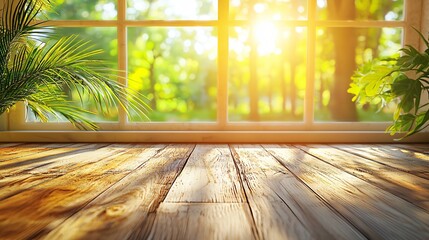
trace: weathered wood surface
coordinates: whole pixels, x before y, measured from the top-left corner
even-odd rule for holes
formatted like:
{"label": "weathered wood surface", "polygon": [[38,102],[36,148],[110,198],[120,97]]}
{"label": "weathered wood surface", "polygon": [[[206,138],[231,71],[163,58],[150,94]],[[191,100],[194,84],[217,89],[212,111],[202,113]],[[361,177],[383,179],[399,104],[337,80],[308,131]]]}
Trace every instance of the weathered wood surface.
{"label": "weathered wood surface", "polygon": [[0,148],[6,148],[16,146],[23,144],[24,143],[0,143]]}
{"label": "weathered wood surface", "polygon": [[258,145],[232,145],[232,151],[243,180],[244,189],[248,198],[251,210],[255,219],[256,228],[258,229],[258,236],[262,239],[364,239],[366,238],[345,220],[345,219],[338,215],[324,202],[305,185],[297,179],[272,156]]}
{"label": "weathered wood surface", "polygon": [[[21,143],[22,144],[16,143],[2,143],[4,144],[0,144],[0,156],[4,156],[11,155],[15,154],[19,152],[32,151],[35,149],[40,148],[49,148],[49,145],[51,145],[55,146],[59,144],[53,144],[33,143],[25,143],[27,144]],[[0,157],[0,161],[2,160]]]}
{"label": "weathered wood surface", "polygon": [[405,171],[424,178],[429,179],[429,156],[421,153],[416,152],[404,151],[396,147],[392,147],[388,145],[368,145],[357,144],[353,145],[334,145],[341,149],[377,162]]}
{"label": "weathered wood surface", "polygon": [[294,147],[274,145],[265,145],[264,148],[275,156],[279,161],[299,178],[321,197],[351,222],[368,237],[375,239],[429,239],[429,213],[396,196],[335,167],[312,156]]}
{"label": "weathered wood surface", "polygon": [[14,145],[0,148],[0,162],[4,162],[8,160],[11,160],[16,158],[34,154],[37,153],[48,151],[53,149],[62,148],[62,147],[70,145],[70,144],[65,143],[61,144],[59,143],[50,144],[34,143],[32,144],[28,144]]}
{"label": "weathered wood surface", "polygon": [[429,144],[394,144],[392,145],[388,145],[389,147],[406,149],[407,150],[413,153],[420,153],[429,154]]}
{"label": "weathered wood surface", "polygon": [[247,204],[238,203],[162,203],[159,208],[156,214],[156,218],[151,232],[148,239],[237,239],[248,240],[255,239],[252,216],[248,208]]}
{"label": "weathered wood surface", "polygon": [[[125,148],[120,145],[112,145],[105,147],[105,144],[92,144],[84,146],[86,147],[80,152],[71,154],[56,158],[48,164],[45,164],[27,171],[18,172],[3,178],[0,178],[0,199],[3,199],[13,195],[19,192],[42,183],[56,178],[62,176],[67,173],[74,171],[87,165],[98,161],[101,159],[114,155],[120,152],[124,152]],[[127,150],[134,146],[127,145]],[[12,168],[10,172],[14,172]]]}
{"label": "weathered wood surface", "polygon": [[46,151],[35,151],[34,153],[28,154],[11,159],[0,162],[0,175],[1,177],[13,175],[25,171],[29,171],[38,167],[50,164],[56,162],[56,158],[64,156],[68,158],[72,158],[72,154],[76,154],[82,152],[91,151],[93,144],[89,145],[85,144],[70,144],[63,147],[57,148],[53,148]]}
{"label": "weathered wood surface", "polygon": [[[173,145],[163,149],[152,149],[160,152],[149,157],[139,159],[145,163],[136,169],[126,177],[119,181],[62,224],[51,232],[47,237],[50,239],[111,239],[146,238],[153,222],[153,218],[147,217],[149,213],[155,212],[159,205],[164,199],[173,182],[183,167],[194,147],[193,145]],[[139,228],[144,229],[148,231],[139,231]]]}
{"label": "weathered wood surface", "polygon": [[[0,202],[0,236],[12,239],[18,239],[33,238],[50,231],[59,224],[77,212],[92,200],[111,186],[130,173],[137,165],[141,165],[153,156],[156,147],[129,148],[126,154],[118,153],[88,164],[78,170],[69,172],[66,174],[51,181],[40,184],[20,193],[5,199]],[[133,158],[138,154],[147,150],[150,152],[149,156],[142,158]]]}
{"label": "weathered wood surface", "polygon": [[277,239],[429,239],[428,178],[428,156],[423,145],[396,144],[392,145],[354,145],[350,144],[322,145],[265,145],[187,144],[0,144],[0,239]]}
{"label": "weathered wood surface", "polygon": [[175,182],[165,200],[165,202],[216,202],[225,203],[244,202],[246,201],[243,193],[235,166],[228,145],[198,145],[193,152],[188,161],[186,167]]}
{"label": "weathered wood surface", "polygon": [[353,175],[373,184],[378,187],[386,190],[414,204],[423,208],[429,212],[429,180],[414,175],[397,169],[381,163],[377,161],[373,161],[335,148],[327,145],[302,145],[297,147],[314,156]]}

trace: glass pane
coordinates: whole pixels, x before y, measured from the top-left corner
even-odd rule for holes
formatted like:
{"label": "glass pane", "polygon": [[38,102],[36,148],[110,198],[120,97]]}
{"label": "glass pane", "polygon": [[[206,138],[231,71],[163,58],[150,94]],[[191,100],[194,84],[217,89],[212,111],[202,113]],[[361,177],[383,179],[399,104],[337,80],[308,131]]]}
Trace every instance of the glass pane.
{"label": "glass pane", "polygon": [[396,54],[401,47],[402,28],[317,28],[317,35],[316,52],[317,50],[316,63],[315,100],[315,119],[318,121],[391,121],[394,108],[391,105],[379,112],[379,102],[377,100],[370,104],[361,105],[357,105],[351,101],[353,96],[347,90],[351,81],[350,78],[360,64],[373,58],[382,57],[388,57]]}
{"label": "glass pane", "polygon": [[127,0],[127,18],[131,20],[152,20],[156,19],[161,20],[210,20],[217,19],[218,9],[217,9],[217,0]]}
{"label": "glass pane", "polygon": [[354,5],[352,0],[347,0],[334,1],[330,0],[317,0],[317,11],[318,19],[325,20],[378,20],[395,21],[402,20],[403,18],[404,0],[354,0]]}
{"label": "glass pane", "polygon": [[228,115],[230,121],[303,121],[306,74],[306,28],[301,27],[293,28],[280,27],[268,22],[261,22],[249,28],[234,27],[230,29],[229,52],[229,77],[228,88],[229,96],[228,100],[229,104]]}
{"label": "glass pane", "polygon": [[[90,44],[94,47],[91,49],[101,49],[105,52],[97,56],[94,58],[105,60],[109,67],[116,68],[117,64],[117,33],[116,28],[111,27],[105,28],[88,27],[84,28],[79,28],[71,27],[69,28],[55,28],[54,32],[61,36],[69,36],[73,34],[78,35],[78,39],[84,41],[90,41]],[[93,113],[88,115],[94,121],[118,121],[118,111],[116,107],[113,107],[107,110],[105,114],[100,113],[97,109],[94,101],[83,94],[84,100],[82,104],[79,99],[79,95],[76,90],[71,89],[66,86],[63,86],[63,90],[67,93],[68,99],[75,105],[83,108]],[[29,112],[27,121],[31,122],[38,121],[31,112]],[[52,117],[52,121],[56,121],[58,120]],[[61,121],[66,121],[65,119],[61,119]]]}
{"label": "glass pane", "polygon": [[[128,70],[129,86],[145,95],[151,100],[150,104],[153,110],[149,113],[149,118],[153,121],[163,122],[198,121],[216,121],[217,75],[217,34],[215,29],[211,27],[153,27],[141,28],[133,27],[128,29]],[[133,117],[130,121],[140,121]]]}
{"label": "glass pane", "polygon": [[230,0],[230,19],[253,19],[278,20],[303,20],[307,19],[307,0],[241,0]]}
{"label": "glass pane", "polygon": [[116,0],[52,0],[53,10],[55,10],[48,13],[48,19],[57,20],[112,20],[116,19],[117,15],[117,11]]}

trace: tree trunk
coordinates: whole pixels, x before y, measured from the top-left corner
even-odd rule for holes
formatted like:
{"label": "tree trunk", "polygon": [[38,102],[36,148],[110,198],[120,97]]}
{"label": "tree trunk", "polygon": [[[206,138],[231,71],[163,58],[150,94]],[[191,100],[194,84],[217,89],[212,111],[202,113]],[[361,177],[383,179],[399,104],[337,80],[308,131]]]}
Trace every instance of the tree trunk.
{"label": "tree trunk", "polygon": [[273,77],[271,73],[270,73],[268,77],[269,81],[268,92],[268,97],[270,113],[273,113],[274,110],[273,105],[273,85],[275,84],[274,80],[275,82],[275,77]]}
{"label": "tree trunk", "polygon": [[251,48],[249,56],[250,73],[249,84],[249,95],[250,107],[249,120],[252,121],[258,121],[259,119],[258,103],[259,99],[258,88],[257,63],[257,46],[256,41],[254,35],[256,34],[252,31],[256,31],[253,29],[251,29],[250,36],[250,48]]}
{"label": "tree trunk", "polygon": [[155,71],[155,67],[156,57],[155,59],[154,57],[153,62],[150,63],[149,71],[150,87],[150,91],[151,91],[153,95],[153,99],[150,101],[150,105],[153,110],[156,110],[157,108],[157,100],[155,87],[156,81]]}
{"label": "tree trunk", "polygon": [[[355,104],[352,101],[352,95],[347,92],[347,90],[351,81],[351,77],[356,69],[355,56],[355,52],[357,41],[354,28],[332,28],[333,39],[334,43],[335,67],[334,83],[331,92],[330,104],[329,104],[333,119],[337,121],[357,121],[357,113]],[[355,18],[356,14],[356,10],[355,5],[346,0],[328,0],[328,9],[329,19],[334,20],[350,20]]]}
{"label": "tree trunk", "polygon": [[290,54],[289,60],[290,66],[290,94],[291,110],[291,114],[295,117],[296,109],[297,92],[296,85],[296,69],[297,65],[296,60],[296,50],[297,46],[296,41],[296,33],[294,28],[291,29],[290,42],[290,50],[289,54]]}
{"label": "tree trunk", "polygon": [[286,47],[285,49],[286,44],[284,44],[282,48],[281,64],[280,66],[279,75],[281,83],[282,101],[282,107],[283,113],[286,113],[287,107],[287,91],[286,82],[287,80],[285,74],[285,70],[287,58],[286,53]]}

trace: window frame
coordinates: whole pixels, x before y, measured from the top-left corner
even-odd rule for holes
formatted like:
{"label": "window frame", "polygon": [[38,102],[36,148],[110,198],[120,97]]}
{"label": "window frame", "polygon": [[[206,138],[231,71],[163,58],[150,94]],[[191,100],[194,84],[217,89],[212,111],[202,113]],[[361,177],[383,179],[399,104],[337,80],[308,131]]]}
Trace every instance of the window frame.
{"label": "window frame", "polygon": [[[0,141],[6,139],[43,141],[47,140],[94,141],[137,141],[147,142],[168,141],[180,142],[185,141],[198,142],[203,141],[226,142],[244,141],[259,142],[389,142],[394,138],[383,132],[390,123],[384,122],[318,122],[314,120],[314,93],[316,42],[316,27],[354,27],[358,28],[377,27],[399,27],[403,29],[403,45],[407,44],[417,46],[421,44],[412,27],[421,28],[421,19],[423,15],[423,0],[404,0],[404,19],[399,21],[359,20],[317,20],[316,15],[316,0],[307,0],[307,9],[308,15],[307,20],[282,20],[280,21],[290,27],[302,26],[307,28],[307,75],[304,105],[304,118],[302,122],[228,122],[228,57],[219,57],[229,55],[229,27],[248,25],[251,20],[229,20],[229,0],[218,0],[218,20],[126,20],[126,0],[117,0],[117,20],[52,20],[48,24],[59,27],[113,27],[117,28],[118,54],[118,67],[124,79],[126,78],[127,62],[127,27],[143,27],[148,26],[171,27],[186,27],[209,26],[218,28],[218,45],[217,122],[154,122],[136,123],[128,122],[125,112],[119,108],[119,121],[112,123],[98,123],[101,131],[95,132],[77,131],[71,124],[54,122],[48,123],[25,122],[25,107],[21,102],[3,118],[2,130],[9,131],[0,133]],[[427,131],[414,136],[410,141],[425,141],[429,139]],[[30,133],[39,133],[36,137]]]}

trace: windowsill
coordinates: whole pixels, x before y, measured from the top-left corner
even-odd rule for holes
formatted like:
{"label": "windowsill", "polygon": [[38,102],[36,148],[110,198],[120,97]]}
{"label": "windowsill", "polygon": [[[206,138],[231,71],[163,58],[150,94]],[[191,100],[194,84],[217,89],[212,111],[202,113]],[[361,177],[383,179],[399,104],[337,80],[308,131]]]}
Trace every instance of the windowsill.
{"label": "windowsill", "polygon": [[239,143],[338,143],[393,143],[416,142],[429,142],[429,132],[422,132],[401,141],[395,141],[395,138],[399,138],[399,135],[391,136],[383,131],[5,131],[0,133],[0,142],[149,142],[183,142],[206,143]]}

